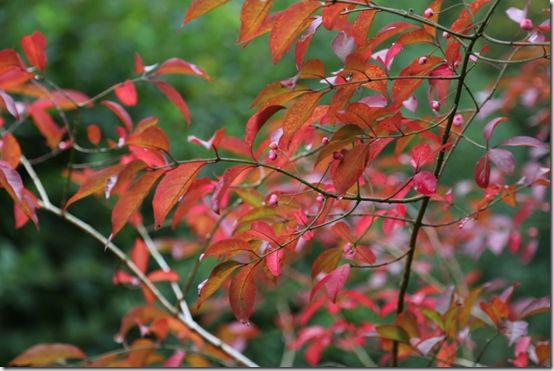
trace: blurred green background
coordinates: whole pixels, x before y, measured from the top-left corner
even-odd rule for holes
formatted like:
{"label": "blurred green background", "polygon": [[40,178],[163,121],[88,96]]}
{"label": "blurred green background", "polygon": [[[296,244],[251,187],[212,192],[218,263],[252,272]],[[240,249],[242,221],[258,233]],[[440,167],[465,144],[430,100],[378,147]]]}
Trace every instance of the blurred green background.
{"label": "blurred green background", "polygon": [[[234,44],[238,34],[240,2],[234,1],[181,29],[180,24],[189,1],[185,0],[60,0],[56,1],[38,0],[12,1],[2,0],[0,14],[1,48],[12,47],[20,49],[19,38],[36,30],[42,31],[48,42],[48,77],[63,87],[77,89],[91,96],[109,86],[133,75],[133,54],[138,51],[148,65],[176,56],[203,67],[214,79],[210,83],[190,77],[172,76],[168,78],[181,92],[190,106],[194,124],[187,129],[178,111],[152,86],[139,85],[139,105],[128,109],[135,119],[151,115],[161,116],[160,126],[170,133],[172,151],[178,159],[199,155],[199,147],[189,145],[185,138],[191,134],[207,139],[217,128],[225,127],[228,133],[242,136],[244,123],[252,113],[248,107],[255,96],[267,83],[292,76],[295,72],[291,52],[276,67],[271,63],[266,36],[254,41],[246,48]],[[94,240],[55,217],[40,212],[40,232],[30,225],[14,231],[10,199],[0,191],[0,335],[0,365],[4,364],[27,347],[40,342],[64,342],[76,344],[91,355],[114,349],[113,336],[125,311],[142,301],[141,293],[111,285],[111,277],[118,264]],[[463,260],[483,272],[483,281],[500,276],[509,281],[516,280],[521,283],[520,294],[542,296],[550,293],[550,272],[549,215],[543,213],[532,218],[526,225],[536,225],[541,232],[539,250],[533,262],[526,266],[505,250],[498,258],[487,250],[478,262]],[[252,345],[246,351],[265,366],[275,366],[279,362],[282,347],[280,333],[274,329]],[[63,154],[36,167],[56,203],[62,199],[65,184],[58,170],[68,163],[68,154]],[[106,235],[109,230],[109,212],[94,200],[86,200],[72,211],[92,222]],[[321,32],[314,40],[309,56],[323,58],[329,72],[338,69],[341,63],[330,51],[328,46],[333,34]],[[23,149],[32,158],[47,152],[35,130],[24,128],[17,133]],[[466,177],[473,172],[471,168],[481,154],[468,147],[460,146],[460,153],[449,166],[453,169],[463,169]],[[113,135],[109,128],[115,119],[109,111],[100,107],[81,116],[82,124],[99,123],[106,133]],[[501,10],[491,26],[491,34],[508,39],[517,33],[517,27],[504,16]],[[260,309],[254,322],[262,327],[273,328],[274,302],[271,298]],[[484,88],[494,68],[486,67],[472,73],[469,84],[477,89]],[[531,321],[532,329],[550,337],[550,315],[540,315]],[[506,125],[496,140],[520,133],[526,128],[522,125]],[[399,56],[395,64],[404,65],[422,52],[413,48]],[[540,9],[548,6],[548,1],[533,1],[530,17],[543,20]],[[349,355],[334,355],[327,352],[326,358],[357,366],[357,360]],[[398,1],[398,6],[405,4],[420,12],[428,1]],[[130,246],[134,237],[128,230],[117,238],[120,246]],[[526,119],[531,112],[521,108],[511,116],[511,123]],[[372,31],[397,18],[379,15]],[[492,362],[508,350],[501,347],[483,360]],[[523,7],[524,1],[502,1],[501,9],[512,5]],[[478,139],[483,123],[477,123],[469,135]],[[191,262],[182,260],[175,269],[186,273]],[[455,181],[459,175],[456,170],[446,173],[445,182]],[[94,161],[103,157],[77,155],[76,161]],[[445,1],[445,6],[456,5],[460,1]],[[515,151],[519,161],[523,159],[524,152]],[[305,365],[303,357],[297,357],[297,365]],[[291,2],[279,0],[279,8]],[[207,268],[203,268],[199,278],[207,275]],[[446,16],[443,23],[449,24],[453,19]],[[176,233],[181,236],[187,235],[184,229]],[[286,295],[286,290],[280,289],[280,295]]]}

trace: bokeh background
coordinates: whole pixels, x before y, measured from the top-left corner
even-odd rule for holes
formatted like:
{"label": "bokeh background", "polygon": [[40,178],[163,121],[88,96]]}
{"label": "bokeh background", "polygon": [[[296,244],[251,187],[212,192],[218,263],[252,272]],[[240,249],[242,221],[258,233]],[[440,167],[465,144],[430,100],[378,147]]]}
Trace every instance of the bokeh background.
{"label": "bokeh background", "polygon": [[[48,39],[48,77],[63,87],[77,89],[91,96],[109,86],[133,75],[133,54],[138,51],[148,65],[176,56],[203,67],[213,78],[212,82],[181,76],[169,78],[182,93],[192,109],[193,125],[187,129],[178,111],[157,91],[150,86],[139,85],[139,105],[129,109],[133,117],[159,116],[161,126],[170,133],[171,147],[177,158],[185,158],[201,154],[198,147],[187,144],[186,136],[209,137],[217,128],[225,127],[228,133],[242,136],[244,124],[252,112],[248,107],[255,96],[267,83],[292,76],[295,72],[291,52],[276,66],[271,63],[266,36],[254,41],[246,48],[237,45],[240,3],[235,1],[193,22],[181,30],[180,25],[189,0],[57,0],[35,0],[17,1],[1,0],[0,5],[0,48],[19,47],[20,37],[39,29]],[[39,342],[71,342],[92,355],[116,348],[113,337],[125,312],[142,301],[141,293],[112,285],[111,278],[118,265],[97,242],[55,217],[40,212],[40,232],[31,225],[14,230],[10,199],[0,191],[0,365],[4,365],[24,349]],[[465,258],[464,265],[483,271],[482,281],[501,276],[508,282],[516,280],[522,283],[517,295],[544,296],[550,294],[550,216],[542,212],[526,223],[540,230],[540,245],[535,259],[525,266],[506,250],[498,257],[487,250],[478,262]],[[264,366],[278,365],[282,348],[280,333],[276,330],[265,332],[263,327],[273,328],[274,300],[269,297],[256,313],[255,321],[264,333],[245,351]],[[68,154],[63,154],[36,167],[56,203],[62,199],[66,184],[59,170],[69,162]],[[85,200],[73,210],[106,234],[109,230],[109,211],[93,200]],[[309,55],[323,59],[326,65],[339,67],[339,62],[328,46],[333,35],[322,33],[315,38]],[[35,157],[47,152],[35,130],[22,128],[18,138],[29,157]],[[459,154],[449,166],[453,169],[461,169],[469,175],[480,154],[468,147],[460,147]],[[107,109],[99,108],[85,114],[81,119],[84,124],[97,123],[108,132],[115,119]],[[517,27],[501,12],[491,25],[491,33],[508,39],[517,33]],[[542,314],[531,319],[531,331],[550,337],[550,314]],[[476,70],[469,83],[479,90],[495,71],[492,67]],[[485,363],[509,356],[507,347],[499,341],[484,359]],[[497,139],[523,133],[524,125],[505,125]],[[327,353],[324,358],[358,366],[355,356]],[[530,16],[544,18],[540,10],[548,6],[547,0],[532,1]],[[532,112],[521,107],[511,115],[511,122],[524,121]],[[397,1],[418,11],[423,9],[427,1]],[[119,237],[120,245],[129,247],[134,237],[128,230]],[[186,259],[176,263],[175,270],[186,272],[192,261]],[[418,51],[399,55],[399,65],[406,64]],[[394,19],[380,14],[372,30]],[[503,10],[511,5],[523,7],[524,1],[501,1]],[[445,173],[445,181],[454,181],[459,170]],[[469,135],[477,138],[483,123],[477,123]],[[95,161],[103,158],[77,156],[75,161]],[[187,236],[186,228],[176,230],[178,236]],[[297,366],[306,365],[301,357],[297,357]],[[445,1],[446,7],[460,1]],[[275,295],[286,295],[286,290],[279,290]],[[499,206],[498,210],[513,210],[506,206]],[[517,74],[517,68],[511,68],[509,74]],[[525,153],[516,151],[519,161]],[[279,0],[280,7],[291,1]],[[207,270],[197,276],[206,277]],[[445,23],[453,21],[446,16]],[[77,189],[71,184],[69,191]]]}

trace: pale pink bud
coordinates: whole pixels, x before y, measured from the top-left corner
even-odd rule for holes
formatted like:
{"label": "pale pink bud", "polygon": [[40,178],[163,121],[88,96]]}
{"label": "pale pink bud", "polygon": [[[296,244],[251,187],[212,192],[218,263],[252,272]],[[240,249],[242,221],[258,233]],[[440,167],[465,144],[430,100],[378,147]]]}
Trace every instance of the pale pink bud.
{"label": "pale pink bud", "polygon": [[434,11],[430,8],[428,8],[423,12],[425,13],[423,13],[426,18],[429,18],[433,16],[434,15]]}
{"label": "pale pink bud", "polygon": [[352,243],[348,242],[343,247],[343,252],[345,257],[349,259],[353,258],[355,253],[355,251]]}
{"label": "pale pink bud", "polygon": [[319,194],[318,195],[316,198],[316,202],[319,204],[322,204],[324,199],[323,195]]}
{"label": "pale pink bud", "polygon": [[274,207],[278,205],[278,196],[275,194],[271,194],[269,198],[268,204],[270,207]]}
{"label": "pale pink bud", "polygon": [[423,56],[418,59],[418,63],[421,65],[426,64],[427,61],[427,57]]}
{"label": "pale pink bud", "polygon": [[432,102],[432,108],[434,111],[438,111],[440,108],[440,102],[435,100],[433,101]]}
{"label": "pale pink bud", "polygon": [[453,63],[453,67],[456,69],[459,67],[459,63],[460,62],[456,61]]}
{"label": "pale pink bud", "polygon": [[277,159],[277,152],[275,150],[271,149],[269,152],[268,156],[269,160],[273,161]]}
{"label": "pale pink bud", "polygon": [[323,137],[321,142],[324,146],[325,145],[329,143],[329,138],[327,137]]}
{"label": "pale pink bud", "polygon": [[446,39],[448,39],[450,36],[450,34],[446,31],[445,30],[442,34],[442,37]]}
{"label": "pale pink bud", "polygon": [[453,119],[453,125],[455,126],[459,126],[463,125],[464,119],[462,115],[460,114],[456,114]]}
{"label": "pale pink bud", "polygon": [[532,22],[529,18],[524,18],[520,23],[520,28],[523,30],[528,31],[532,30],[534,26]]}

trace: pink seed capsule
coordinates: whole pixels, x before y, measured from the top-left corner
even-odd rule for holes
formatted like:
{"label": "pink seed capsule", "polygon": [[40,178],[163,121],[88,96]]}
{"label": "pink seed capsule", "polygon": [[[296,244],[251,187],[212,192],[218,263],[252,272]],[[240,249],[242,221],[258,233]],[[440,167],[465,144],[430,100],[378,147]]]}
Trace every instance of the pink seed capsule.
{"label": "pink seed capsule", "polygon": [[272,142],[269,144],[269,148],[273,150],[279,149],[278,148],[278,143],[276,142]]}
{"label": "pink seed capsule", "polygon": [[432,108],[434,111],[438,111],[440,108],[440,102],[435,100],[433,101],[432,102]]}
{"label": "pink seed capsule", "polygon": [[321,142],[323,146],[324,145],[325,145],[329,143],[329,138],[327,137],[323,137]]}
{"label": "pink seed capsule", "polygon": [[450,36],[451,35],[447,32],[445,30],[442,34],[442,36],[444,39],[448,39]]}
{"label": "pink seed capsule", "polygon": [[336,160],[341,160],[343,158],[343,154],[342,153],[338,151],[334,151],[333,154],[333,158]]}
{"label": "pink seed capsule", "polygon": [[433,16],[434,15],[434,11],[430,8],[427,8],[424,12],[424,16],[427,18],[429,18]]}
{"label": "pink seed capsule", "polygon": [[277,159],[277,152],[275,150],[271,149],[268,154],[268,159],[272,161],[273,161]]}
{"label": "pink seed capsule", "polygon": [[423,65],[427,63],[427,57],[423,56],[418,59],[418,63],[421,65]]}
{"label": "pink seed capsule", "polygon": [[457,61],[456,60],[453,64],[454,69],[457,69],[459,66],[459,62]]}
{"label": "pink seed capsule", "polygon": [[532,22],[529,18],[524,18],[520,23],[520,28],[523,30],[528,31],[532,30],[534,26]]}
{"label": "pink seed capsule", "polygon": [[453,125],[455,126],[459,126],[463,125],[464,120],[462,115],[460,114],[456,114],[453,119]]}
{"label": "pink seed capsule", "polygon": [[316,201],[318,204],[322,204],[324,199],[323,195],[319,194],[316,198]]}
{"label": "pink seed capsule", "polygon": [[343,252],[345,257],[350,259],[354,257],[355,252],[352,243],[348,242],[343,247]]}
{"label": "pink seed capsule", "polygon": [[275,194],[271,194],[269,198],[268,204],[270,207],[274,207],[278,205],[278,196]]}

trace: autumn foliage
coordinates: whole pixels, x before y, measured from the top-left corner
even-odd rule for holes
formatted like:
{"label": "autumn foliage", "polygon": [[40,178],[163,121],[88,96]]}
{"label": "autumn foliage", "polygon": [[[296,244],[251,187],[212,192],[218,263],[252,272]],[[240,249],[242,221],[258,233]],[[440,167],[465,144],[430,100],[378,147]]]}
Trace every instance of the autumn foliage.
{"label": "autumn foliage", "polygon": [[[182,114],[182,130],[196,123],[184,96],[164,78],[169,75],[204,79],[209,90],[210,75],[200,67],[181,58],[144,62],[138,52],[134,57],[134,74],[115,82],[106,81],[107,89],[95,95],[59,87],[48,78],[48,44],[40,31],[21,37],[21,48],[0,50],[0,185],[13,201],[14,228],[33,222],[41,234],[40,219],[52,213],[81,229],[122,262],[113,275],[113,284],[141,288],[145,303],[126,314],[115,337],[124,350],[93,357],[73,344],[41,344],[25,350],[10,365],[165,366],[256,365],[256,356],[245,356],[248,342],[261,335],[256,325],[256,307],[281,286],[294,287],[274,311],[276,330],[282,332],[285,352],[300,352],[309,366],[324,365],[326,349],[354,352],[364,366],[412,365],[415,359],[433,366],[478,366],[491,342],[502,337],[514,354],[499,366],[550,366],[550,341],[527,330],[529,317],[550,311],[550,297],[529,297],[518,291],[518,284],[502,280],[482,281],[480,272],[458,262],[460,256],[478,259],[487,248],[497,254],[506,249],[520,258],[522,270],[532,260],[539,245],[537,229],[525,223],[534,214],[548,215],[550,178],[549,140],[550,136],[550,13],[545,9],[542,18],[528,19],[527,7],[501,10],[499,0],[472,0],[445,7],[442,0],[426,1],[422,11],[391,7],[396,3],[359,0],[297,1],[243,0],[237,42],[245,46],[258,36],[267,38],[271,56],[259,56],[263,63],[279,63],[288,52],[293,55],[295,74],[267,84],[253,100],[243,137],[230,136],[222,127],[209,138],[188,137],[187,145],[210,151],[208,158],[174,158],[163,123],[156,117],[131,117],[128,106],[156,106],[140,99],[144,84],[155,88]],[[111,162],[59,170],[59,177],[68,177],[76,187],[61,206],[52,203],[32,160],[21,152],[17,128],[29,124],[43,137],[51,158],[62,152],[109,153]],[[194,237],[183,241],[195,262],[190,272],[175,271],[164,238],[180,227]],[[111,231],[107,237],[94,228],[94,220],[82,220],[71,214],[87,196],[111,209]],[[110,110],[113,134],[70,117],[84,110]],[[184,33],[188,23],[229,1],[192,0],[183,19]],[[310,43],[321,35],[331,36],[326,52],[337,57],[332,67],[311,56]],[[494,38],[487,29],[492,19],[510,17],[514,30]],[[479,69],[492,66],[495,72],[480,92],[468,82]],[[479,156],[477,162],[451,167],[464,145]],[[533,113],[527,122],[513,122],[512,111],[521,105]],[[136,236],[131,246],[121,245],[118,236],[125,228]],[[474,335],[485,329],[494,329],[492,338],[476,343]],[[506,137],[502,130],[510,125],[520,126],[521,135]],[[87,133],[88,143],[82,143],[75,137],[75,124]],[[350,321],[349,310],[365,312],[365,321]],[[196,277],[199,265],[213,266],[208,277]],[[330,324],[316,320],[321,311],[333,315]],[[377,28],[379,17],[395,18],[393,22]],[[225,170],[214,175],[214,164],[225,164]],[[197,290],[191,284],[203,279]]]}

